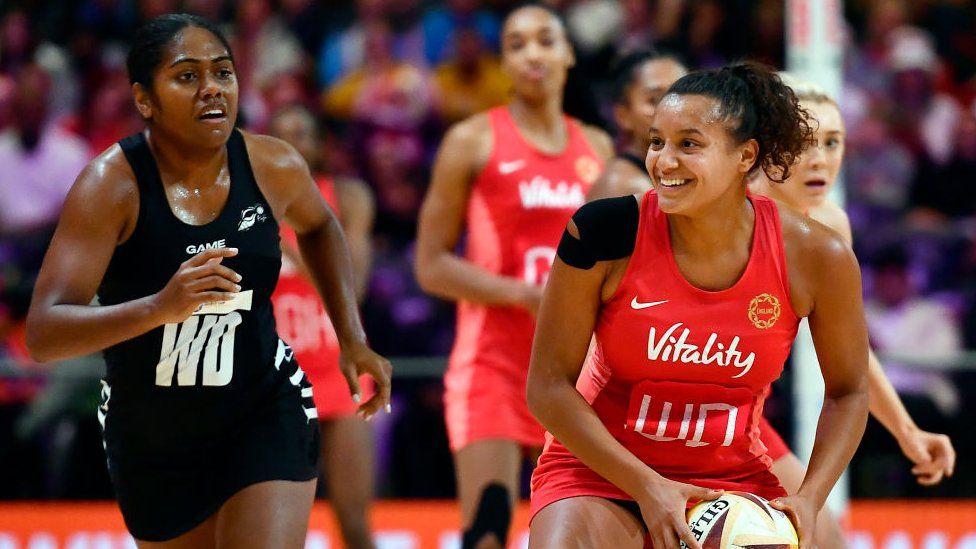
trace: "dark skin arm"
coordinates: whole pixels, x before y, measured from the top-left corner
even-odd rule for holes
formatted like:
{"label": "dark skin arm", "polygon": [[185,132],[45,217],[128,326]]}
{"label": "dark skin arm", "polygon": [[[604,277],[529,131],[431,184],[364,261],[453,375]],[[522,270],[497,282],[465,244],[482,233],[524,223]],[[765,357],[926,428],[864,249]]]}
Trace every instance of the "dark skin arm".
{"label": "dark skin arm", "polygon": [[791,300],[797,313],[808,318],[825,385],[825,397],[807,473],[796,495],[776,500],[773,505],[790,514],[800,534],[800,548],[811,547],[816,514],[853,455],[864,431],[868,409],[868,341],[861,295],[860,269],[852,250],[839,235],[814,222],[781,208],[783,233],[791,286]]}
{"label": "dark skin arm", "polygon": [[238,274],[220,264],[222,258],[234,255],[237,250],[225,249],[207,250],[188,259],[160,292],[128,302],[110,306],[91,306],[92,302],[117,245],[130,236],[138,216],[138,192],[134,175],[118,146],[114,146],[97,158],[81,173],[67,196],[59,223],[38,276],[27,321],[27,345],[32,358],[40,362],[64,359],[89,354],[143,334],[163,324],[184,321],[201,303],[231,299],[238,288]]}
{"label": "dark skin arm", "polygon": [[[570,267],[557,257],[550,273],[538,319],[527,383],[527,396],[529,408],[540,423],[586,465],[630,495],[639,504],[654,547],[676,547],[679,536],[691,548],[700,549],[685,521],[684,510],[687,499],[715,499],[722,491],[701,488],[665,479],[645,464],[610,435],[592,408],[575,388],[581,371],[601,304],[612,295],[628,259],[599,263],[587,270]],[[567,228],[572,235],[579,236],[572,220]]]}
{"label": "dark skin arm", "polygon": [[[375,218],[375,203],[372,193],[365,184],[357,180],[336,181],[335,188],[339,205],[340,221],[348,244],[356,286],[357,299],[361,303],[365,295],[371,261],[372,245],[370,238]],[[281,244],[282,251],[297,267],[305,278],[312,280],[302,261],[300,251],[283,240]]]}
{"label": "dark skin arm", "polygon": [[421,209],[418,227],[417,250],[414,268],[418,282],[426,292],[446,299],[502,306],[517,306],[535,313],[543,290],[518,279],[494,274],[457,256],[455,250],[463,230],[471,184],[478,172],[484,167],[490,153],[491,133],[487,116],[482,114],[460,123],[452,128],[444,138],[435,162],[431,184]]}
{"label": "dark skin arm", "polygon": [[381,409],[389,410],[392,367],[388,361],[371,350],[368,346],[358,312],[352,264],[343,231],[336,217],[319,192],[305,162],[297,151],[282,140],[266,136],[245,134],[249,154],[258,184],[276,215],[294,228],[303,261],[325,304],[337,334],[341,349],[340,366],[354,399],[358,400],[362,392],[357,378],[364,374],[370,375],[377,382],[377,394],[359,407],[359,413],[368,418]]}

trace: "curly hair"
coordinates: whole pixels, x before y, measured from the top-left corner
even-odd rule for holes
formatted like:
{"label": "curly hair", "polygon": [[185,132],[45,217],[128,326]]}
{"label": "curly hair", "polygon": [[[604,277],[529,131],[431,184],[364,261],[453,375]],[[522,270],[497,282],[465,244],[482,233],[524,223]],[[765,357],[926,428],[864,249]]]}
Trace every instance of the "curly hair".
{"label": "curly hair", "polygon": [[706,96],[718,101],[720,117],[729,125],[729,131],[737,144],[754,138],[759,145],[758,160],[752,171],[761,168],[772,181],[784,181],[790,176],[790,168],[812,140],[814,131],[809,113],[801,107],[794,91],[784,83],[774,70],[760,63],[745,61],[716,69],[693,72],[674,82],[667,94]]}

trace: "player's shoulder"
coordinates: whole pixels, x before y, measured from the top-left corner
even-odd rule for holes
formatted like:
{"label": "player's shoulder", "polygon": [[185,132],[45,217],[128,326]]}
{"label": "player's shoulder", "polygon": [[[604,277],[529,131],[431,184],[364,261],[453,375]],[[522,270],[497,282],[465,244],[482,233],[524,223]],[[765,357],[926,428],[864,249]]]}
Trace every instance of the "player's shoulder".
{"label": "player's shoulder", "polygon": [[606,162],[614,156],[614,148],[613,141],[609,134],[603,129],[595,125],[585,123],[577,119],[572,118],[579,126],[585,138],[590,146],[594,151],[598,155]]}
{"label": "player's shoulder", "polygon": [[826,200],[815,208],[810,211],[810,217],[823,224],[840,234],[849,244],[852,240],[850,221],[848,216],[844,209],[834,202],[829,200]]}
{"label": "player's shoulder", "polygon": [[308,171],[307,165],[304,159],[293,146],[281,139],[272,136],[254,133],[238,129],[242,134],[253,170],[275,175],[279,173],[286,174],[297,172],[304,173]]}
{"label": "player's shoulder", "polygon": [[483,111],[472,115],[454,124],[446,132],[444,142],[448,144],[462,146],[469,146],[476,145],[483,142],[487,139],[490,140],[492,127],[489,111]]}
{"label": "player's shoulder", "polygon": [[849,244],[840,233],[817,220],[795,211],[788,206],[778,201],[772,200],[778,209],[784,244],[788,256],[792,256],[811,269],[821,269],[826,265],[852,257],[853,253]]}
{"label": "player's shoulder", "polygon": [[651,188],[651,183],[646,173],[636,168],[632,162],[620,157],[614,157],[607,162],[603,172],[590,190],[588,196],[589,200],[642,193]]}
{"label": "player's shoulder", "polygon": [[77,178],[72,189],[73,194],[88,197],[97,198],[96,203],[117,205],[121,202],[138,198],[138,185],[135,172],[120,145],[116,143],[111,146],[88,162]]}

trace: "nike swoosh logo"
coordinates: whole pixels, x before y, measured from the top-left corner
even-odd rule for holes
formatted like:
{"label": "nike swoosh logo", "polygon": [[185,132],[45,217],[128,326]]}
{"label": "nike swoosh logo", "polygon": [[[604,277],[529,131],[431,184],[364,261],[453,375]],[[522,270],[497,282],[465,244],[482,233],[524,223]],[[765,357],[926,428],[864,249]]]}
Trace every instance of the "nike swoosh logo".
{"label": "nike swoosh logo", "polygon": [[498,166],[499,172],[503,175],[507,175],[515,172],[521,169],[526,165],[526,161],[524,160],[518,160],[507,162],[500,162]]}
{"label": "nike swoosh logo", "polygon": [[631,307],[636,310],[646,309],[647,308],[663,304],[668,302],[668,300],[656,301],[652,302],[642,303],[637,300],[637,296],[635,296],[631,303]]}

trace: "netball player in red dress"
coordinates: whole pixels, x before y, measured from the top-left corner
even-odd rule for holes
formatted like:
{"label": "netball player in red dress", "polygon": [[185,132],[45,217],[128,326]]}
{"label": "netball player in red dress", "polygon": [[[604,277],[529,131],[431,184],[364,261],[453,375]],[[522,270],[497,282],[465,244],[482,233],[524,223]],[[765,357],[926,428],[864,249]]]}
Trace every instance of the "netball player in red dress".
{"label": "netball player in red dress", "polygon": [[[292,348],[313,386],[313,398],[318,414],[322,453],[321,467],[328,487],[328,493],[346,546],[355,549],[374,548],[369,523],[369,509],[373,494],[373,442],[369,424],[355,416],[357,404],[351,396],[339,367],[340,350],[336,333],[300,256],[294,231],[284,224],[281,228],[282,266],[277,287],[272,297],[278,333]],[[281,109],[272,116],[270,133],[295,147],[312,169],[320,192],[339,219],[349,247],[357,298],[362,300],[369,270],[371,250],[370,238],[375,210],[372,194],[363,182],[356,180],[331,178],[320,173],[321,143],[313,114],[303,106],[293,105]],[[372,394],[371,379],[364,377],[359,380],[366,397]]]}
{"label": "netball player in red dress", "polygon": [[[564,226],[586,195],[613,149],[604,132],[586,126],[562,113],[562,97],[567,71],[575,60],[560,20],[546,8],[528,5],[513,12],[504,22],[502,36],[502,65],[514,84],[511,103],[474,116],[452,127],[442,143],[434,169],[432,182],[421,212],[416,261],[417,280],[427,292],[458,302],[456,339],[445,378],[446,421],[451,448],[454,454],[464,532],[464,547],[503,547],[525,450],[540,450],[545,432],[529,412],[525,401],[525,385],[537,307]],[[454,255],[463,232],[466,236],[464,256]]]}
{"label": "netball player in red dress", "polygon": [[[853,242],[847,213],[827,196],[835,182],[843,159],[845,130],[840,111],[835,101],[822,90],[811,84],[784,75],[785,82],[795,91],[802,105],[817,122],[813,145],[802,153],[789,178],[777,183],[758,173],[750,185],[751,192],[773,198],[797,212],[808,216],[837,231],[849,245]],[[950,439],[945,435],[924,431],[915,424],[885,374],[876,356],[868,351],[870,412],[896,439],[903,453],[913,464],[912,471],[921,485],[934,485],[953,473],[956,456]],[[774,460],[773,471],[787,490],[792,493],[798,490],[806,469],[765,419],[760,426],[761,439],[768,448],[770,457]],[[845,543],[836,519],[826,510],[818,517],[816,541],[820,547],[843,547]]]}
{"label": "netball player in red dress", "polygon": [[[867,408],[867,342],[858,265],[850,247],[832,231],[767,199],[746,194],[746,177],[755,169],[787,171],[813,133],[794,94],[770,70],[752,63],[693,73],[675,83],[658,106],[651,127],[647,166],[655,189],[639,199],[629,196],[592,202],[573,215],[559,249],[541,307],[528,382],[529,408],[551,434],[533,477],[531,547],[640,547],[647,541],[656,549],[678,549],[680,540],[698,549],[683,516],[689,500],[714,498],[723,490],[745,490],[765,497],[790,514],[799,531],[802,547],[810,547],[816,514],[856,448],[865,427]],[[772,463],[758,437],[765,388],[779,376],[801,318],[808,316],[825,378],[825,401],[809,469],[797,494],[788,496],[770,469]],[[587,369],[582,367],[593,334],[597,344]]]}

